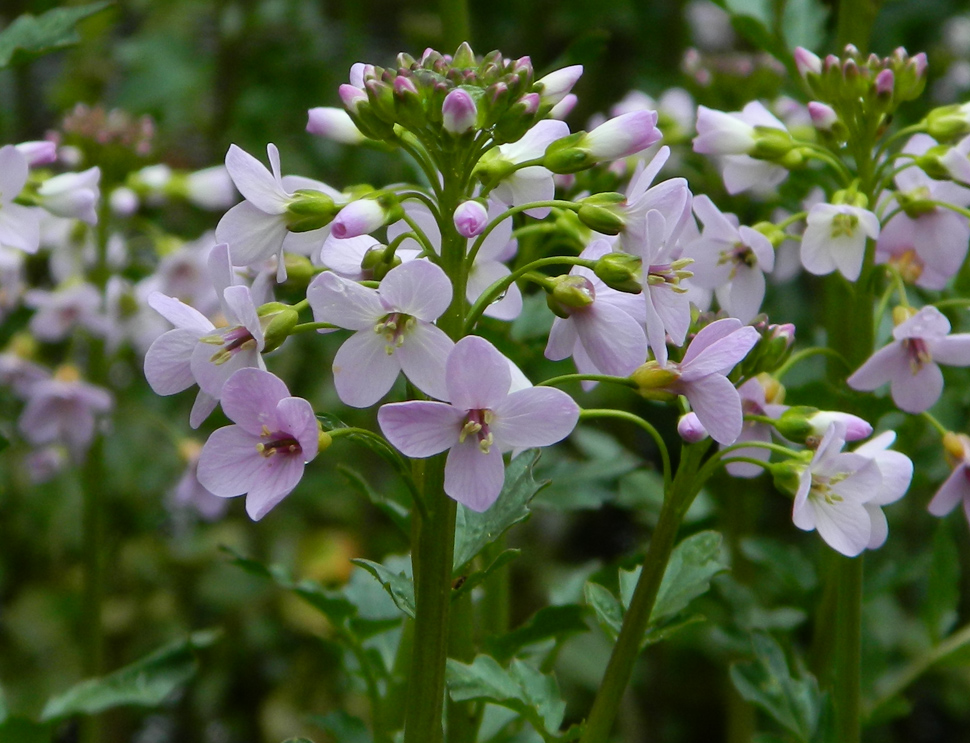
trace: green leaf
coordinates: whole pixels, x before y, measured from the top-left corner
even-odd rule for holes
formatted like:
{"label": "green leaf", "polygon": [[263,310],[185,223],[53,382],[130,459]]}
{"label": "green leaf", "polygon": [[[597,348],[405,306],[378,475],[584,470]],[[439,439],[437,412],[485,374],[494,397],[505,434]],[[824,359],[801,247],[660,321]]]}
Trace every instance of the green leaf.
{"label": "green leaf", "polygon": [[814,565],[797,547],[768,538],[751,537],[743,539],[740,546],[742,554],[750,561],[767,569],[780,583],[785,590],[797,593],[805,593],[816,587],[818,580]]}
{"label": "green leaf", "polygon": [[477,513],[459,504],[456,517],[456,529],[453,568],[456,574],[481,552],[484,547],[498,539],[513,525],[530,517],[528,505],[537,492],[547,485],[548,481],[537,482],[533,478],[533,468],[539,457],[539,451],[534,449],[520,454],[512,460],[506,469],[504,487],[496,502],[484,513]]}
{"label": "green leaf", "polygon": [[366,497],[404,533],[410,536],[410,512],[406,507],[382,495],[373,489],[361,473],[343,464],[337,465],[336,469],[346,478],[352,487]]}
{"label": "green leaf", "polygon": [[110,2],[95,2],[87,5],[55,8],[39,16],[24,14],[18,17],[5,29],[0,34],[0,69],[8,66],[14,62],[19,62],[78,43],[80,39],[75,27],[78,22],[109,7]]}
{"label": "green leaf", "polygon": [[593,582],[588,582],[584,587],[584,593],[587,604],[592,608],[601,626],[611,640],[615,642],[618,636],[623,620],[623,607],[610,591],[600,584]]}
{"label": "green leaf", "polygon": [[4,743],[51,743],[53,731],[49,725],[40,724],[29,719],[17,717],[7,717],[0,725],[0,740]]}
{"label": "green leaf", "polygon": [[536,499],[534,506],[558,510],[570,510],[598,508],[605,502],[615,500],[617,491],[615,483],[617,479],[641,466],[642,460],[627,449],[613,436],[593,428],[578,427],[570,437],[570,442],[583,456],[578,460],[561,458],[547,473],[552,482]]}
{"label": "green leaf", "polygon": [[489,638],[486,642],[489,651],[500,660],[509,659],[524,647],[553,638],[559,639],[574,634],[588,631],[584,608],[578,605],[572,604],[559,606],[550,606],[542,608],[526,622],[514,630],[501,636]]}
{"label": "green leaf", "polygon": [[938,643],[952,629],[958,618],[957,612],[960,595],[959,583],[960,579],[960,562],[957,548],[947,521],[939,520],[932,542],[932,553],[927,586],[926,598],[922,605],[922,618],[934,642]]}
{"label": "green leaf", "polygon": [[41,721],[55,720],[77,714],[95,714],[118,706],[133,705],[152,707],[160,704],[193,676],[197,669],[196,650],[213,644],[221,633],[210,630],[197,632],[184,639],[173,642],[145,657],[106,676],[83,681],[62,694],[50,699],[41,714]]}
{"label": "green leaf", "polygon": [[515,659],[507,671],[490,656],[479,654],[469,666],[449,658],[447,662],[447,678],[449,694],[454,701],[486,700],[517,711],[538,729],[555,734],[562,723],[565,711],[565,703],[561,700],[558,685],[552,675],[545,675],[525,662]]}
{"label": "green leaf", "polygon": [[[703,531],[689,537],[675,547],[664,574],[651,615],[651,624],[657,625],[674,616],[687,607],[691,600],[706,592],[710,586],[710,580],[714,575],[727,569],[727,565],[721,560],[721,535],[713,531]],[[620,589],[621,599],[624,609],[629,606],[641,569],[630,571],[620,571]]]}
{"label": "green leaf", "polygon": [[730,674],[734,686],[743,698],[759,706],[803,743],[810,743],[818,726],[823,703],[816,679],[808,673],[802,678],[793,678],[782,650],[776,641],[766,633],[757,632],[750,634],[756,660],[732,664]]}
{"label": "green leaf", "polygon": [[415,618],[415,598],[413,580],[403,572],[395,572],[379,563],[363,559],[353,559],[353,563],[361,567],[379,581],[399,609],[411,618]]}
{"label": "green leaf", "polygon": [[820,49],[825,38],[825,26],[829,12],[828,8],[819,0],[785,0],[782,18],[782,32],[786,46],[790,51],[800,46],[810,49]]}
{"label": "green leaf", "polygon": [[482,570],[477,571],[467,576],[458,589],[453,591],[452,596],[453,601],[482,583],[494,572],[509,563],[521,554],[521,550],[515,549],[508,549],[500,553],[487,567]]}
{"label": "green leaf", "polygon": [[311,723],[320,727],[333,737],[335,743],[371,743],[372,737],[364,721],[342,710],[337,710],[324,715],[316,715],[309,718]]}

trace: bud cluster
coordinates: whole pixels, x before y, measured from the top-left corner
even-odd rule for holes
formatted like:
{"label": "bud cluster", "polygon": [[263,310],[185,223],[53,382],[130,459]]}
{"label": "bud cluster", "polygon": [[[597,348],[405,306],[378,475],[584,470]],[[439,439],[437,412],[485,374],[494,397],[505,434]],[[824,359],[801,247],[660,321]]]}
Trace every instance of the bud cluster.
{"label": "bud cluster", "polygon": [[355,65],[351,75],[351,84],[341,86],[340,94],[345,108],[360,131],[372,139],[385,140],[394,138],[396,125],[421,138],[430,135],[445,140],[473,137],[479,131],[486,131],[498,144],[516,141],[568,93],[579,73],[567,75],[564,69],[536,82],[530,58],[505,59],[498,50],[479,58],[466,42],[452,55],[444,55],[429,48],[418,60],[403,52],[397,56],[395,69],[369,65]]}

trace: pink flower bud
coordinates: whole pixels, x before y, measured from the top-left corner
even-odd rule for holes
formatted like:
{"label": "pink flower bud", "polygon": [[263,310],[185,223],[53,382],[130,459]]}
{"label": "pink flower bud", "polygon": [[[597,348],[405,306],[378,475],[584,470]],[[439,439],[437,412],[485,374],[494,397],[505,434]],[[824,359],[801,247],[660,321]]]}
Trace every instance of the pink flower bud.
{"label": "pink flower bud", "polygon": [[514,105],[518,107],[524,115],[530,116],[536,113],[538,110],[541,100],[539,95],[534,93],[530,93],[522,96]]}
{"label": "pink flower bud", "polygon": [[821,74],[822,70],[822,62],[820,58],[812,52],[802,47],[797,47],[794,52],[794,60],[799,73],[804,79],[809,73],[816,74]]}
{"label": "pink flower bud", "polygon": [[394,93],[399,96],[418,95],[418,91],[415,85],[409,78],[400,75],[394,79],[393,85]]}
{"label": "pink flower bud", "polygon": [[442,105],[442,121],[444,129],[451,134],[458,135],[464,134],[474,128],[477,117],[477,108],[475,102],[465,90],[457,88],[448,93]]}
{"label": "pink flower bud", "polygon": [[385,223],[386,215],[384,208],[374,199],[359,199],[343,207],[331,224],[331,232],[334,237],[340,239],[352,238],[369,233],[381,227]]}
{"label": "pink flower bud", "polygon": [[814,434],[820,437],[824,435],[829,426],[834,422],[838,423],[845,428],[845,441],[854,441],[866,438],[872,433],[873,429],[869,423],[858,416],[838,411],[820,411],[807,420],[812,427]]}
{"label": "pink flower bud", "polygon": [[832,107],[826,104],[817,101],[813,101],[808,103],[807,107],[814,127],[819,130],[824,131],[831,131],[832,127],[838,120],[838,115]]}
{"label": "pink flower bud", "polygon": [[928,64],[927,56],[924,52],[920,52],[912,57],[908,64],[914,67],[917,77],[924,77]]}
{"label": "pink flower bud", "polygon": [[57,158],[57,147],[55,143],[50,141],[29,141],[15,145],[17,151],[25,157],[30,167],[34,167],[54,163]]}
{"label": "pink flower bud", "polygon": [[608,120],[586,135],[581,145],[588,150],[593,158],[603,161],[621,158],[640,152],[661,139],[663,134],[656,128],[657,112],[642,110],[627,113]]}
{"label": "pink flower bud", "polygon": [[705,439],[709,434],[694,412],[691,412],[684,415],[679,419],[677,427],[678,433],[683,440],[688,443],[696,443]]}
{"label": "pink flower bud", "polygon": [[544,105],[554,106],[563,100],[569,93],[584,71],[582,65],[573,65],[555,71],[538,80],[535,84],[540,93]]}
{"label": "pink flower bud", "polygon": [[479,201],[469,200],[459,205],[456,209],[454,215],[454,221],[455,227],[459,234],[466,238],[476,237],[482,233],[488,223],[488,214],[486,209]]}
{"label": "pink flower bud", "polygon": [[893,71],[890,69],[883,69],[877,76],[875,80],[875,89],[877,94],[881,96],[891,96],[894,90],[895,78]]}
{"label": "pink flower bud", "polygon": [[333,107],[319,107],[308,110],[308,122],[306,128],[306,132],[344,144],[358,144],[366,139],[357,128],[345,110]]}
{"label": "pink flower bud", "polygon": [[571,112],[578,101],[577,95],[570,93],[555,105],[549,112],[549,118],[560,120],[564,120]]}
{"label": "pink flower bud", "polygon": [[360,105],[368,100],[366,93],[360,88],[346,84],[341,84],[338,90],[339,95],[346,109],[351,113],[355,113]]}

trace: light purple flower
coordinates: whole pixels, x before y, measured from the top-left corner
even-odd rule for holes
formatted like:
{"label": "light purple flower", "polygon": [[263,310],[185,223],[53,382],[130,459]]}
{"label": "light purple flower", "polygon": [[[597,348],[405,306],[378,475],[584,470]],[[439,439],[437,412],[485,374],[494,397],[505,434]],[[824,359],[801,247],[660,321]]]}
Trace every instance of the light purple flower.
{"label": "light purple flower", "polygon": [[554,71],[539,79],[534,85],[540,92],[541,101],[543,105],[554,106],[560,103],[570,92],[583,73],[583,65],[572,65]]}
{"label": "light purple flower", "polygon": [[375,231],[384,225],[388,215],[386,211],[376,199],[363,198],[352,202],[343,207],[330,225],[332,234],[335,238],[342,239],[354,238]]}
{"label": "light purple flower", "polygon": [[940,311],[930,304],[893,329],[894,341],[872,355],[847,381],[850,386],[859,390],[871,391],[891,381],[891,394],[896,405],[905,412],[920,413],[930,408],[939,398],[943,388],[943,376],[937,362],[955,366],[970,366],[970,333],[949,335],[950,323]]}
{"label": "light purple flower", "polygon": [[945,482],[941,485],[928,506],[928,510],[933,516],[941,517],[951,512],[958,504],[962,502],[966,519],[970,523],[970,439],[964,434],[955,434],[949,431],[944,437],[943,442],[946,451],[953,463],[953,470]]}
{"label": "light purple flower", "polygon": [[97,417],[111,410],[114,401],[108,391],[80,380],[74,368],[64,367],[51,379],[37,381],[27,389],[29,396],[18,423],[18,428],[25,438],[33,445],[64,444],[70,451],[76,463],[82,460],[94,437]]}
{"label": "light purple flower", "polygon": [[622,114],[608,120],[591,131],[582,139],[579,147],[589,150],[590,155],[598,161],[609,161],[635,154],[658,142],[662,137],[660,130],[656,128],[657,118],[656,111],[639,110]]}
{"label": "light purple flower", "polygon": [[26,159],[30,167],[37,167],[54,163],[57,159],[57,147],[54,142],[45,140],[20,142],[15,147]]}
{"label": "light purple flower", "polygon": [[202,209],[213,211],[228,209],[238,201],[238,194],[227,168],[221,164],[188,173],[185,177],[185,196],[189,202]]}
{"label": "light purple flower", "polygon": [[882,546],[888,535],[888,524],[881,507],[897,501],[906,493],[912,480],[913,470],[913,462],[902,453],[889,450],[888,447],[895,441],[896,435],[894,431],[887,431],[856,448],[854,454],[869,458],[874,462],[882,477],[882,484],[864,505],[870,517],[870,539],[866,546],[870,550]]}
{"label": "light purple flower", "polygon": [[318,454],[320,429],[310,403],[301,398],[292,397],[282,381],[267,371],[249,368],[239,370],[226,382],[221,402],[224,412],[235,424],[218,429],[209,437],[200,454],[198,466],[198,480],[207,490],[220,497],[233,497],[247,493],[246,511],[254,521],[260,519],[294,489],[303,475],[305,464]]}
{"label": "light purple flower", "polygon": [[[555,186],[551,171],[541,166],[530,166],[514,170],[504,177],[490,195],[508,206],[516,206],[532,202],[552,200],[555,195]],[[490,156],[496,160],[514,164],[540,158],[544,155],[548,146],[553,142],[569,135],[569,128],[564,122],[555,120],[542,120],[529,129],[523,137],[516,142],[502,145],[489,152]],[[547,206],[528,209],[525,213],[538,219],[546,217],[551,212]]]}
{"label": "light purple flower", "polygon": [[329,272],[318,275],[308,287],[307,295],[315,320],[356,331],[338,350],[333,363],[334,383],[341,401],[355,407],[368,407],[382,398],[390,390],[401,370],[423,392],[439,399],[448,399],[443,376],[445,361],[454,344],[443,331],[432,324],[449,306],[452,296],[451,284],[445,273],[437,266],[426,261],[412,261],[400,265],[388,272],[377,289],[367,288]]}
{"label": "light purple flower", "polygon": [[874,213],[863,208],[846,204],[837,205],[822,203],[812,207],[806,219],[807,225],[801,242],[801,261],[806,270],[816,275],[825,275],[838,269],[849,281],[857,280],[861,271],[867,238],[878,238],[880,230],[879,220]]}
{"label": "light purple flower", "polygon": [[[775,380],[760,376],[748,380],[738,388],[743,415],[755,415],[776,419],[780,417],[788,407],[782,404],[768,401],[769,391],[766,384],[775,390],[780,386]],[[744,420],[741,432],[734,443],[739,444],[745,442],[770,443],[775,429],[770,423],[754,420]],[[726,465],[727,472],[734,477],[751,478],[756,477],[763,472],[763,468],[749,462],[734,462]],[[768,462],[771,452],[768,448],[759,447],[741,448],[730,453],[734,456],[750,458]],[[783,396],[772,390],[771,396],[773,400]]]}
{"label": "light purple flower", "polygon": [[705,194],[694,198],[693,209],[704,226],[700,239],[693,244],[690,254],[694,261],[690,268],[693,274],[691,280],[702,288],[715,290],[720,305],[730,315],[736,317],[744,323],[750,322],[759,311],[765,294],[765,272],[771,272],[774,266],[774,249],[766,236],[748,226],[740,226],[734,214],[723,214]]}
{"label": "light purple flower", "polygon": [[704,427],[695,413],[692,411],[681,416],[678,421],[677,428],[678,435],[687,443],[696,443],[705,439],[710,435]]}
{"label": "light purple flower", "polygon": [[[597,373],[625,377],[646,361],[647,343],[643,325],[645,321],[644,302],[639,296],[611,289],[587,268],[576,266],[569,273],[586,283],[582,289],[591,301],[583,307],[563,307],[569,314],[568,318],[557,317],[553,323],[544,355],[551,360],[560,360],[572,355],[580,373]],[[607,240],[597,240],[590,244],[580,256],[589,260],[595,260],[611,252]]]}
{"label": "light purple flower", "polygon": [[193,440],[186,440],[179,443],[179,451],[186,464],[184,472],[178,482],[168,494],[168,501],[173,511],[190,508],[194,510],[206,521],[213,521],[222,517],[228,508],[229,502],[224,498],[216,496],[203,486],[198,479],[198,464],[203,445]]}
{"label": "light purple flower", "polygon": [[35,253],[39,246],[40,236],[38,210],[14,203],[14,199],[18,197],[26,184],[29,170],[27,160],[12,144],[0,148],[0,245],[18,249],[28,253]]}
{"label": "light purple flower", "polygon": [[445,466],[444,490],[448,495],[472,510],[480,512],[489,508],[500,495],[504,482],[503,452],[518,448],[552,445],[569,435],[578,420],[579,408],[566,393],[553,388],[533,387],[510,392],[512,377],[509,361],[487,341],[476,336],[468,336],[457,343],[448,358],[446,368],[447,397],[452,404],[430,401],[415,401],[383,405],[378,412],[378,422],[387,439],[407,456],[421,459],[450,449]]}
{"label": "light purple flower", "polygon": [[317,107],[309,109],[306,131],[312,134],[323,137],[342,144],[355,145],[365,141],[366,137],[362,134],[344,109],[332,107]]}
{"label": "light purple flower", "polygon": [[79,173],[65,173],[49,178],[39,186],[38,191],[41,206],[54,215],[66,218],[77,219],[91,225],[97,224],[96,206],[100,196],[99,183],[101,172],[97,166]]}
{"label": "light purple flower", "polygon": [[77,327],[84,327],[98,335],[104,335],[108,329],[105,316],[101,312],[102,297],[96,287],[87,283],[73,283],[60,287],[53,291],[34,289],[27,292],[24,297],[24,304],[38,311],[31,317],[30,330],[38,339],[50,342],[56,342],[64,339]]}

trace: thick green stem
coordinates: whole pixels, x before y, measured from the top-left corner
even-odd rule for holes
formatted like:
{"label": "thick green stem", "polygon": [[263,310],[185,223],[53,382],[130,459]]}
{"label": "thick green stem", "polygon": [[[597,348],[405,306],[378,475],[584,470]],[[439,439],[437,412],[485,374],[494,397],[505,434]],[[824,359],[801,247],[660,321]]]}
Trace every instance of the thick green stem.
{"label": "thick green stem", "polygon": [[832,688],[836,711],[836,729],[840,743],[859,743],[861,736],[861,629],[863,566],[862,557],[850,558],[839,555],[836,561],[837,596],[835,650],[833,667]]}
{"label": "thick green stem", "polygon": [[683,446],[679,467],[672,484],[666,493],[660,516],[645,557],[641,573],[602,681],[598,691],[580,743],[605,743],[608,739],[624,693],[640,653],[641,645],[664,573],[675,545],[677,532],[685,514],[701,485],[697,476],[700,462],[711,442]]}

